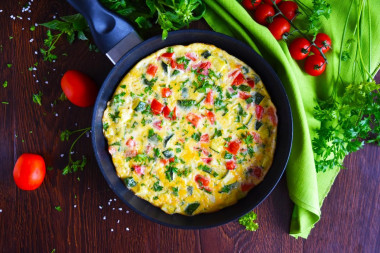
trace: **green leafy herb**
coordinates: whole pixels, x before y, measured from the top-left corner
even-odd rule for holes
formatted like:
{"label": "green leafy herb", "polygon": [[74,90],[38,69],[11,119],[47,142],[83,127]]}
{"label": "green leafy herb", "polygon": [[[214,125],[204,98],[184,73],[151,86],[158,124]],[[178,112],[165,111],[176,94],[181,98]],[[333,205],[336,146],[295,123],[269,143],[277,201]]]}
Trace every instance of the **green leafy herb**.
{"label": "green leafy herb", "polygon": [[201,137],[201,133],[197,132],[199,133],[194,133],[191,137],[197,142],[199,142]]}
{"label": "green leafy herb", "polygon": [[172,187],[172,192],[174,196],[179,196],[178,191],[179,191],[178,187]]}
{"label": "green leafy herb", "polygon": [[200,203],[198,202],[194,202],[190,204],[186,207],[185,212],[188,215],[192,215],[195,210],[200,206]]}
{"label": "green leafy herb", "polygon": [[83,171],[84,168],[87,163],[87,158],[83,155],[82,154],[82,159],[76,160],[76,161],[72,159],[72,151],[75,145],[80,138],[85,134],[91,130],[91,126],[87,128],[80,129],[73,131],[65,130],[61,132],[60,137],[61,141],[68,141],[71,135],[78,133],[80,133],[78,137],[74,140],[70,147],[68,154],[69,158],[68,164],[64,167],[62,174],[65,175],[72,173],[74,173],[80,170]]}
{"label": "green leafy herb", "polygon": [[[66,34],[67,39],[70,44],[77,38],[81,40],[88,40],[87,36],[85,35],[89,33],[89,29],[85,19],[82,15],[78,14],[68,16],[64,16],[60,18],[61,20],[56,19],[49,22],[40,24],[41,25],[51,29],[47,31],[47,37],[44,41],[44,48],[41,48],[40,51],[43,55],[45,61],[52,61],[57,59],[57,55],[53,54],[53,50],[56,48],[55,46],[57,42],[61,37],[62,35]],[[51,30],[56,30],[60,33],[53,35]]]}
{"label": "green leafy herb", "polygon": [[124,179],[124,181],[125,185],[129,188],[135,187],[137,184],[137,182],[132,178],[134,177],[128,177]]}
{"label": "green leafy herb", "polygon": [[8,81],[4,81],[4,83],[2,85],[5,89],[8,85]]}
{"label": "green leafy herb", "polygon": [[61,212],[62,210],[63,209],[59,206],[55,206],[55,210],[58,210],[56,211]]}
{"label": "green leafy herb", "polygon": [[33,97],[33,102],[39,105],[39,106],[43,105],[41,103],[42,96],[43,94],[40,90],[37,94],[33,94],[32,99]]}
{"label": "green leafy herb", "polygon": [[179,172],[178,171],[178,168],[172,166],[168,166],[166,172],[165,170],[165,175],[168,180],[171,181],[173,180],[174,174],[175,173]]}
{"label": "green leafy herb", "polygon": [[226,185],[225,184],[219,192],[220,193],[229,193],[232,189],[236,188],[239,184],[238,182],[236,182]]}
{"label": "green leafy herb", "polygon": [[246,230],[251,231],[256,231],[259,227],[258,223],[254,222],[257,218],[257,215],[252,211],[239,218],[239,224],[245,226]]}
{"label": "green leafy herb", "polygon": [[110,113],[109,114],[109,115],[114,123],[115,121],[116,123],[116,119],[120,118],[120,111],[116,110],[114,114]]}
{"label": "green leafy herb", "polygon": [[7,64],[7,67],[10,68],[12,67],[12,64]]}
{"label": "green leafy herb", "polygon": [[156,181],[153,186],[152,189],[157,192],[157,191],[161,191],[163,188],[163,187],[159,185],[159,181]]}
{"label": "green leafy herb", "polygon": [[306,15],[307,19],[306,26],[306,32],[313,34],[314,36],[317,34],[321,27],[321,17],[325,17],[327,20],[330,16],[331,12],[331,8],[330,4],[328,4],[326,0],[314,0],[312,1],[313,5],[312,8],[307,7],[304,3],[299,0],[296,0],[297,3]]}

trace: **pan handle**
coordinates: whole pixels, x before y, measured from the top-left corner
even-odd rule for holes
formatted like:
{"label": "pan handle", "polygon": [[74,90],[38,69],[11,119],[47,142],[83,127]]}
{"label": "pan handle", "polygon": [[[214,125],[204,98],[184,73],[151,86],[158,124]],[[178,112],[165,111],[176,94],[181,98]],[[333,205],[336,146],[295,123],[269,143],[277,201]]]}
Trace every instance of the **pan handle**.
{"label": "pan handle", "polygon": [[141,39],[131,25],[119,16],[103,7],[98,0],[66,0],[70,4],[85,17],[90,28],[95,43],[101,51],[107,55],[114,64],[130,49],[142,41]]}

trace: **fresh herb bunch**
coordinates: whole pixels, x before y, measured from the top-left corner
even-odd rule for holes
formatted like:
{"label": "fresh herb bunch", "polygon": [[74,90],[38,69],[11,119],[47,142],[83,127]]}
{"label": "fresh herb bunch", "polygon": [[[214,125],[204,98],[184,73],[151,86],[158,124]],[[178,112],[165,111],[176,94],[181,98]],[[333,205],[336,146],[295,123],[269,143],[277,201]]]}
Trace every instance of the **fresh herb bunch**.
{"label": "fresh herb bunch", "polygon": [[47,37],[44,41],[44,46],[46,47],[40,49],[40,51],[43,55],[45,61],[52,61],[57,59],[57,55],[53,54],[52,51],[56,48],[56,44],[63,34],[66,34],[67,39],[70,44],[77,38],[81,40],[88,40],[89,29],[87,25],[86,21],[82,15],[78,14],[73,14],[75,15],[64,16],[60,18],[62,20],[53,20],[49,22],[40,24],[41,25],[46,27],[52,30],[57,30],[61,32],[57,34],[53,34],[49,29],[47,32]]}
{"label": "fresh herb bunch", "polygon": [[[371,58],[371,50],[368,50],[367,60],[367,64],[364,64],[362,48],[362,43],[368,43],[368,48],[371,49],[371,40],[362,41],[361,36],[363,23],[368,22],[368,27],[371,27],[371,19],[365,13],[370,10],[369,1],[363,0],[360,5],[358,16],[354,17],[357,21],[354,29],[348,31],[347,26],[352,8],[355,8],[352,1],[346,20],[344,28],[342,42],[340,49],[340,58],[338,72],[339,79],[335,85],[333,93],[329,99],[322,101],[318,101],[318,105],[314,108],[314,116],[321,122],[321,126],[317,131],[317,137],[312,142],[315,160],[316,171],[321,172],[338,167],[343,168],[343,161],[345,156],[362,148],[365,143],[375,143],[380,144],[380,85],[375,83],[373,78],[380,66],[370,75]],[[348,64],[353,72],[351,85],[346,83],[341,76],[341,64]],[[354,56],[351,57],[349,52],[354,52]],[[371,30],[369,29],[369,38],[371,38]],[[366,1],[367,5],[363,6]]]}
{"label": "fresh herb bunch", "polygon": [[202,0],[146,0],[145,5],[140,2],[142,1],[132,0],[101,0],[101,3],[106,7],[124,17],[129,21],[137,24],[139,28],[148,29],[152,27],[154,22],[158,23],[163,31],[162,34],[162,38],[166,39],[169,30],[177,30],[189,25],[193,21],[199,20],[204,14],[206,10],[205,5]]}
{"label": "fresh herb bunch", "polygon": [[68,141],[71,135],[75,134],[76,133],[80,133],[80,134],[73,142],[69,150],[69,161],[68,163],[63,170],[62,174],[65,175],[76,172],[79,170],[83,171],[84,168],[87,162],[86,156],[82,155],[82,159],[81,159],[74,161],[72,158],[72,151],[75,145],[80,138],[89,131],[91,130],[91,127],[87,127],[89,128],[85,128],[73,131],[65,130],[61,132],[60,137],[61,141]]}
{"label": "fresh herb bunch", "polygon": [[254,222],[257,218],[257,214],[252,211],[239,218],[239,223],[247,228],[246,229],[246,230],[251,231],[256,231],[259,227],[258,223]]}
{"label": "fresh herb bunch", "polygon": [[307,21],[305,24],[305,32],[314,36],[317,34],[321,27],[321,18],[324,17],[327,19],[329,19],[331,12],[331,8],[330,4],[328,4],[326,0],[314,0],[312,1],[313,5],[311,8],[307,6],[299,0],[295,0],[295,1],[302,10],[307,17]]}
{"label": "fresh herb bunch", "polygon": [[374,82],[365,82],[358,84],[351,84],[346,87],[344,94],[340,97],[331,97],[327,100],[323,101],[318,101],[318,105],[314,110],[314,115],[317,120],[321,121],[321,126],[317,131],[318,137],[314,138],[312,142],[314,152],[316,156],[316,168],[317,172],[328,170],[337,166],[343,168],[342,162],[345,156],[362,148],[365,143],[380,143],[380,99],[379,94],[380,90],[380,86]]}

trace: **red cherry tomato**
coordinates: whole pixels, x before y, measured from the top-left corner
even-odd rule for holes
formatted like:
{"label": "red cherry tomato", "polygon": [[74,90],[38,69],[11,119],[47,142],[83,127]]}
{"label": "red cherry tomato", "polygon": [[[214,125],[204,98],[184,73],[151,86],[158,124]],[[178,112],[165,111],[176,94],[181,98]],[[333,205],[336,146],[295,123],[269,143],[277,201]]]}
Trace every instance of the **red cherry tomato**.
{"label": "red cherry tomato", "polygon": [[160,102],[155,99],[153,99],[151,103],[151,109],[153,113],[157,115],[161,113],[164,107],[164,105],[160,103]]}
{"label": "red cherry tomato", "polygon": [[239,91],[239,96],[240,98],[245,100],[251,97],[251,95],[245,92]]}
{"label": "red cherry tomato", "polygon": [[254,187],[254,184],[252,183],[243,183],[241,186],[242,191],[244,192],[248,191]]}
{"label": "red cherry tomato", "polygon": [[257,120],[261,120],[263,111],[264,111],[264,108],[262,106],[258,105],[256,105],[255,111]]}
{"label": "red cherry tomato", "polygon": [[295,2],[291,1],[282,1],[278,6],[278,7],[283,14],[290,20],[292,20],[296,15],[298,11],[298,6]]}
{"label": "red cherry tomato", "polygon": [[[273,4],[272,0],[263,0],[264,2],[268,4],[273,5]],[[278,5],[281,1],[282,0],[275,0],[276,5]]]}
{"label": "red cherry tomato", "polygon": [[212,125],[214,125],[215,121],[215,114],[211,111],[207,111],[206,115]]}
{"label": "red cherry tomato", "polygon": [[234,170],[236,168],[236,164],[234,160],[229,160],[231,161],[227,161],[226,164],[226,169],[229,170]]}
{"label": "red cherry tomato", "polygon": [[310,75],[314,76],[318,76],[322,74],[325,70],[326,66],[326,63],[324,59],[321,55],[312,55],[306,58],[304,67],[306,72]]}
{"label": "red cherry tomato", "polygon": [[254,15],[254,20],[260,24],[262,25],[266,25],[270,22],[268,22],[268,18],[273,17],[275,14],[275,10],[271,5],[267,4],[262,4],[256,8]]}
{"label": "red cherry tomato", "polygon": [[208,186],[210,182],[210,180],[208,178],[203,176],[199,174],[198,173],[195,177],[195,179],[194,179],[199,185],[199,186],[203,187],[201,186]]}
{"label": "red cherry tomato", "polygon": [[306,58],[310,52],[311,47],[309,46],[311,45],[309,41],[306,39],[301,37],[294,40],[293,40],[289,47],[289,50],[291,55],[293,59],[297,60],[301,60]]}
{"label": "red cherry tomato", "polygon": [[243,7],[248,10],[252,10],[256,7],[261,3],[261,0],[243,0],[242,3]]}
{"label": "red cherry tomato", "polygon": [[160,56],[166,58],[170,58],[171,59],[174,53],[171,53],[168,52],[164,53]]}
{"label": "red cherry tomato", "polygon": [[147,74],[148,74],[154,77],[155,76],[158,69],[158,66],[151,64],[150,63],[147,69]]}
{"label": "red cherry tomato", "polygon": [[76,70],[68,70],[63,76],[61,80],[61,87],[64,93],[70,102],[80,107],[86,107],[94,105],[98,92],[98,88],[94,81],[88,76],[83,73]]}
{"label": "red cherry tomato", "polygon": [[44,179],[46,172],[46,168],[44,159],[40,155],[24,153],[18,158],[14,167],[13,173],[13,177],[16,184],[20,189],[25,190],[34,190],[38,188],[42,183]]}
{"label": "red cherry tomato", "polygon": [[284,18],[282,16],[278,16],[273,19],[273,22],[268,25],[268,29],[269,29],[274,37],[278,40],[282,39],[284,34],[287,33],[289,33],[291,27],[289,22]]}
{"label": "red cherry tomato", "polygon": [[212,105],[214,104],[214,101],[213,92],[211,89],[207,94],[205,101],[205,103]]}
{"label": "red cherry tomato", "polygon": [[234,155],[236,155],[238,152],[240,148],[240,141],[236,140],[234,141],[232,141],[228,143],[228,147],[225,147],[226,150]]}
{"label": "red cherry tomato", "polygon": [[193,113],[189,113],[186,117],[187,120],[192,124],[193,124],[194,127],[197,127],[198,123],[200,119],[201,118],[197,115]]}
{"label": "red cherry tomato", "polygon": [[200,139],[200,142],[209,142],[209,135],[207,134],[203,134]]}
{"label": "red cherry tomato", "polygon": [[[322,33],[318,33],[315,40],[315,44],[320,48],[321,48],[322,52],[325,53],[330,49],[332,44],[331,43],[331,38],[326,34]],[[314,46],[311,49],[311,51],[315,54],[320,54],[319,50]]]}
{"label": "red cherry tomato", "polygon": [[171,89],[166,87],[164,88],[162,88],[161,94],[162,92],[162,97],[165,98],[169,97],[172,93]]}

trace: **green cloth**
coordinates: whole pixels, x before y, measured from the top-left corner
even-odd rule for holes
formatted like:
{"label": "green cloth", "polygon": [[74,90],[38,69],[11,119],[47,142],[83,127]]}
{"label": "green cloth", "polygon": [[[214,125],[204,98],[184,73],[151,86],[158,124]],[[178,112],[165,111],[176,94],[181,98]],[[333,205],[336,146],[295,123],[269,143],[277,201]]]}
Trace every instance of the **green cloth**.
{"label": "green cloth", "polygon": [[[276,41],[267,28],[256,23],[240,4],[235,0],[205,0],[207,7],[205,19],[213,30],[239,39],[247,43],[267,60],[275,70],[282,81],[289,98],[293,115],[294,131],[294,137],[292,150],[286,172],[287,183],[290,197],[295,205],[291,221],[290,234],[296,238],[300,237],[307,238],[315,223],[320,219],[321,213],[320,208],[336,177],[339,172],[339,168],[322,173],[316,173],[311,142],[320,123],[312,115],[313,109],[317,103],[317,98],[326,98],[330,95],[333,85],[338,81],[338,73],[340,49],[344,27],[352,1],[328,0],[332,7],[331,17],[327,20],[323,18],[323,25],[321,31],[329,35],[332,40],[333,50],[327,53],[329,63],[324,74],[318,77],[312,77],[303,72],[303,61],[297,62],[291,58],[286,41]],[[362,46],[364,62],[368,65],[370,61],[372,72],[379,63],[380,55],[380,48],[377,44],[380,40],[380,19],[377,13],[380,8],[380,0],[370,0],[371,22],[372,35],[371,41],[368,35],[369,25],[363,24],[361,39],[368,44]],[[342,65],[341,72],[345,82],[361,81],[362,77],[353,68],[354,63],[349,60]],[[356,23],[360,0],[353,0],[353,8],[347,26],[347,33],[344,40],[350,39]],[[312,7],[312,0],[303,1],[306,6]],[[302,21],[302,16],[297,18],[296,23]],[[371,46],[372,55],[370,55],[369,46]],[[368,45],[369,40],[374,43]]]}

